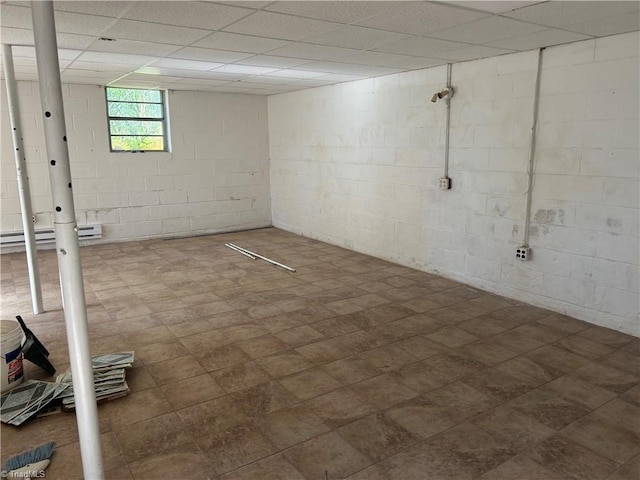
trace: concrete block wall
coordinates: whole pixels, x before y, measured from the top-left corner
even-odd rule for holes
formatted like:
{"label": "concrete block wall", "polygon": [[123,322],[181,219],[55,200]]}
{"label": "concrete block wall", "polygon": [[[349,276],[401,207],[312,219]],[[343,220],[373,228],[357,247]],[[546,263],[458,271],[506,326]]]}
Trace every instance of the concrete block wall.
{"label": "concrete block wall", "polygon": [[[172,152],[109,153],[104,87],[63,83],[68,141],[78,224],[103,224],[103,242],[148,238],[181,236],[262,227],[271,225],[269,178],[267,100],[262,96],[201,92],[171,91],[167,93]],[[50,228],[52,224],[52,207],[38,83],[18,81],[24,140],[36,228]],[[0,203],[2,221],[0,231],[5,232],[22,230],[5,86],[2,82],[1,126]]]}
{"label": "concrete block wall", "polygon": [[457,90],[451,104],[450,191],[438,190],[437,179],[443,175],[445,103],[430,103],[431,96],[445,85],[446,68],[440,67],[268,97],[273,223],[277,227],[431,272],[625,332],[640,335],[638,308],[639,127],[638,32],[548,48],[544,51],[530,230],[531,261],[523,262],[515,258],[515,248],[523,243],[529,149],[531,137],[533,98],[538,56],[537,50],[452,65],[452,83]]}

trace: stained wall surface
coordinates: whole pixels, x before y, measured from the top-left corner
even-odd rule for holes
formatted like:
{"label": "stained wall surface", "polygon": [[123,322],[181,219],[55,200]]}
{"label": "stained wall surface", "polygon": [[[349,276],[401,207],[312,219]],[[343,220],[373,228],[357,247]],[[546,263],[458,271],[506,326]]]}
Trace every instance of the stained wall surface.
{"label": "stained wall surface", "polygon": [[[63,95],[78,224],[101,224],[105,242],[156,237],[181,236],[270,226],[269,173],[267,119],[267,102],[264,96],[180,91],[169,91],[167,96],[171,136],[171,153],[110,153],[109,146],[104,87],[63,83]],[[18,82],[24,141],[36,228],[52,228],[52,207],[38,83]],[[0,187],[1,232],[21,231],[22,227],[5,87],[3,82],[1,129],[2,151]]]}
{"label": "stained wall surface", "polygon": [[639,336],[638,300],[639,134],[638,32],[547,48],[543,56],[530,229],[531,260],[525,262],[515,259],[515,249],[524,242],[527,181],[538,51],[531,51],[452,65],[452,82],[456,92],[451,104],[450,191],[438,190],[438,180],[444,171],[445,103],[430,103],[431,96],[445,86],[446,67],[440,67],[269,97],[269,134],[273,223],[277,227],[451,278]]}

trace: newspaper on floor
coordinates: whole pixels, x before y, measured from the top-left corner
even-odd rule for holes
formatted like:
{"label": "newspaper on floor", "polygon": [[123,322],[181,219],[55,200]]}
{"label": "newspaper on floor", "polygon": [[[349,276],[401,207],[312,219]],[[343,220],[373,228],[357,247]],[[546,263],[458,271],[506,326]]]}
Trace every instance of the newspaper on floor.
{"label": "newspaper on floor", "polygon": [[19,426],[61,395],[66,389],[68,385],[32,380],[27,380],[21,385],[3,395],[0,400],[0,420],[4,423]]}

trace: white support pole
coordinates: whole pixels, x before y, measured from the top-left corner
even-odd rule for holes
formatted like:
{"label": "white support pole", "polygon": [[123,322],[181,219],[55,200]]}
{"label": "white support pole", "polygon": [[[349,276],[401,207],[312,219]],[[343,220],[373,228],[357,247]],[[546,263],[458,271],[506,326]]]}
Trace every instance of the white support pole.
{"label": "white support pole", "polygon": [[96,401],[93,379],[84,288],[71,179],[57,47],[53,4],[51,0],[43,1],[34,0],[31,5],[42,109],[44,113],[43,121],[47,148],[49,172],[54,209],[54,223],[56,238],[56,249],[63,295],[65,320],[73,381],[80,449],[85,480],[104,480],[104,472]]}
{"label": "white support pole", "polygon": [[12,49],[10,45],[3,44],[2,48],[5,80],[10,121],[11,126],[17,177],[17,183],[21,209],[21,213],[26,249],[26,253],[33,313],[38,314],[43,312],[43,304],[39,269],[37,261],[37,257],[34,228],[32,218],[32,211],[30,191],[22,133],[17,86],[15,76]]}

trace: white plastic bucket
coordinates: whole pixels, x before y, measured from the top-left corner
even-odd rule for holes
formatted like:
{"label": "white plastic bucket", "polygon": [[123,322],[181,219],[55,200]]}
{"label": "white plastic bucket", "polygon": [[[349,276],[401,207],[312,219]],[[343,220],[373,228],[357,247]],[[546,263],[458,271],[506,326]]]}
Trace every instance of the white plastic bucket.
{"label": "white plastic bucket", "polygon": [[1,384],[0,391],[3,393],[12,389],[21,383],[24,378],[22,359],[22,344],[23,332],[18,322],[11,320],[0,320],[0,327],[0,363],[0,378]]}

